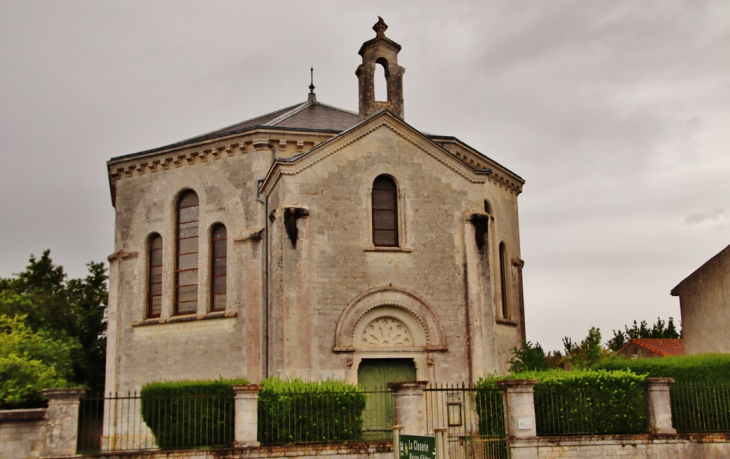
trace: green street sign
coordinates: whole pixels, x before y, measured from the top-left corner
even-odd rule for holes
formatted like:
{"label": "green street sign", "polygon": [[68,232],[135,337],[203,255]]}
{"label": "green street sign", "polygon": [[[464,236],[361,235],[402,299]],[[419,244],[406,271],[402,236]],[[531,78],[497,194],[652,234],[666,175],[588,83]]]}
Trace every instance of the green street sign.
{"label": "green street sign", "polygon": [[436,459],[435,437],[400,435],[399,440],[399,459]]}

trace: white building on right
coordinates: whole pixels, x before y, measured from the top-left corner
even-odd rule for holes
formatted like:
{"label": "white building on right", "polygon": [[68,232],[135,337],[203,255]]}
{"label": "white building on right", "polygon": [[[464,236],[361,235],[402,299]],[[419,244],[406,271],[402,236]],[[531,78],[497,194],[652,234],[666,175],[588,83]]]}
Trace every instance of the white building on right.
{"label": "white building on right", "polygon": [[671,290],[671,296],[679,296],[685,349],[685,354],[722,353],[730,353],[730,245],[701,266]]}

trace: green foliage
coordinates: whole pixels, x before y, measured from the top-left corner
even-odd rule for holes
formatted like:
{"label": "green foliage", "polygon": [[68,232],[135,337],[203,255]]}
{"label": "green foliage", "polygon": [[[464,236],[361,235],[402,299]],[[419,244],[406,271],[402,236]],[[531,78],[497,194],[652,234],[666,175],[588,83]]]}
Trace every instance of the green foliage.
{"label": "green foliage", "polygon": [[70,384],[83,386],[95,391],[103,391],[105,367],[106,325],[105,315],[107,304],[106,270],[103,263],[88,263],[89,273],[86,278],[66,280],[66,275],[62,267],[54,265],[50,257],[50,251],[46,250],[39,260],[32,255],[25,270],[8,279],[0,279],[0,313],[9,316],[22,315],[26,316],[26,325],[32,330],[62,341],[73,340],[81,344],[80,348],[72,355],[73,372],[68,379]]}
{"label": "green foliage", "polygon": [[659,358],[635,359],[628,360],[622,359],[614,359],[599,363],[596,368],[608,370],[630,370],[635,373],[645,375],[649,377],[668,377],[675,378],[676,382],[701,382],[730,381],[730,354],[702,354],[689,356],[671,356]]}
{"label": "green foliage", "polygon": [[643,381],[645,377],[626,370],[609,372],[604,370],[578,370],[567,372],[560,370],[524,372],[500,377],[492,376],[480,379],[477,384],[477,388],[494,388],[498,380],[515,379],[536,379],[540,382],[535,388],[534,396],[536,415],[536,427],[538,435],[554,435],[579,433],[596,434],[611,434],[640,433],[646,430],[646,419]]}
{"label": "green foliage", "polygon": [[143,419],[154,435],[158,446],[162,449],[228,445],[232,445],[234,438],[234,417],[235,413],[234,394],[230,385],[244,385],[249,383],[247,379],[222,380],[158,382],[145,385],[141,392],[141,409]]}
{"label": "green foliage", "polygon": [[669,317],[668,322],[664,322],[661,318],[658,318],[656,323],[649,327],[646,321],[643,321],[639,324],[634,320],[632,328],[625,326],[625,331],[617,330],[613,330],[614,336],[607,342],[607,346],[614,352],[618,351],[632,339],[640,338],[645,339],[675,339],[681,337],[681,331],[678,332],[672,317]]}
{"label": "green foliage", "polygon": [[532,343],[528,341],[523,343],[520,348],[515,347],[511,349],[512,357],[508,362],[510,365],[509,373],[515,373],[532,370],[539,371],[547,370],[548,368],[544,351],[539,343],[532,344]]}
{"label": "green foliage", "polygon": [[608,357],[609,353],[601,345],[601,333],[599,329],[591,326],[585,339],[578,345],[573,342],[568,336],[563,339],[566,354],[563,360],[569,363],[571,368],[582,369],[589,369],[599,361]]}
{"label": "green foliage", "polygon": [[321,442],[361,440],[366,396],[358,387],[341,381],[329,380],[318,382],[303,381],[299,379],[282,380],[275,377],[262,380],[263,388],[258,397],[259,440],[263,445],[303,442]]}
{"label": "green foliage", "polygon": [[675,382],[671,387],[672,410],[675,426],[681,432],[702,432],[725,431],[730,423],[730,409],[727,402],[730,397],[730,388],[727,383],[730,379],[730,354],[702,354],[687,356],[673,356],[658,358],[636,359],[631,360],[617,359],[600,363],[597,367],[609,370],[626,370],[652,377],[667,377],[674,378]]}
{"label": "green foliage", "polygon": [[45,331],[35,332],[26,325],[26,316],[14,316],[0,315],[0,409],[41,406],[43,402],[42,389],[67,386],[72,373],[72,356],[81,348],[76,340],[68,338],[55,338]]}

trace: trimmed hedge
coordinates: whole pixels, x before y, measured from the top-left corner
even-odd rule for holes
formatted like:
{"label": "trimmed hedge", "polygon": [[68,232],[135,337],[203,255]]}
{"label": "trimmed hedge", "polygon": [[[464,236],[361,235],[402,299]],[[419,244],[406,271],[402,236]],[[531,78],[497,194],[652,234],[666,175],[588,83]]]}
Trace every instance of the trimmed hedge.
{"label": "trimmed hedge", "polygon": [[615,359],[599,363],[598,367],[609,369],[626,369],[652,377],[670,377],[676,379],[670,390],[674,427],[681,432],[726,432],[730,430],[730,354],[702,354],[700,355],[678,356],[629,360]]}
{"label": "trimmed hedge", "polygon": [[618,434],[646,432],[647,428],[643,381],[645,377],[626,370],[609,372],[604,370],[579,370],[568,372],[560,370],[525,372],[499,377],[492,376],[480,379],[477,384],[477,388],[494,388],[498,380],[519,379],[535,379],[540,380],[534,391],[537,435],[586,434]]}
{"label": "trimmed hedge", "polygon": [[668,377],[675,378],[676,382],[705,382],[730,381],[730,354],[702,354],[700,355],[678,356],[670,356],[661,358],[629,359],[609,359],[598,363],[594,368],[606,370],[627,370],[650,377]]}
{"label": "trimmed hedge", "polygon": [[263,386],[258,398],[258,439],[262,445],[270,445],[303,442],[322,442],[362,440],[363,414],[367,396],[356,386],[341,381],[329,380],[318,382],[303,381],[299,379],[282,380],[273,376],[260,382]]}
{"label": "trimmed hedge", "polygon": [[242,379],[194,381],[156,382],[145,385],[141,392],[141,410],[144,421],[154,434],[157,444],[161,449],[232,445],[234,438],[234,421],[235,417],[234,394],[230,385],[242,385],[249,384],[249,380]]}

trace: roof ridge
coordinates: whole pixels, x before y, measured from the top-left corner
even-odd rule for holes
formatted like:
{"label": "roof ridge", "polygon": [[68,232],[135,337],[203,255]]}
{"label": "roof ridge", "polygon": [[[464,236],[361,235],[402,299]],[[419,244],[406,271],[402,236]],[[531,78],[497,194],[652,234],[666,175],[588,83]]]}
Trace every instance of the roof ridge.
{"label": "roof ridge", "polygon": [[303,103],[296,106],[292,109],[286,112],[278,117],[273,119],[268,122],[261,125],[262,126],[274,126],[283,121],[298,113],[299,113],[313,104],[313,102],[307,101]]}
{"label": "roof ridge", "polygon": [[198,135],[181,140],[169,145],[174,145],[183,144],[192,140],[203,138],[216,133],[227,130],[239,125],[244,124],[250,121],[260,118],[265,118],[265,117],[281,111],[293,108],[298,106],[299,104],[290,107],[286,107],[282,109],[274,110],[265,114],[253,117],[246,120],[240,121],[224,127],[220,128]]}
{"label": "roof ridge", "polygon": [[349,110],[327,104],[317,101],[313,102],[313,105],[317,105],[330,109],[341,111],[355,116],[359,116],[359,114],[360,113]]}

